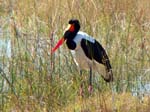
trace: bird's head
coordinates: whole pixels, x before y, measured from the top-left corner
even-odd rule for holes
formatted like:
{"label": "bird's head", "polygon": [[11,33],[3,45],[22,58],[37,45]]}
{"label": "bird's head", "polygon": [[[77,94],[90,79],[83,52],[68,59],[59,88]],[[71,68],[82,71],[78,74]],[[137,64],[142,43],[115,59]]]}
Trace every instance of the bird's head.
{"label": "bird's head", "polygon": [[80,24],[78,20],[76,19],[71,19],[70,21],[69,19],[68,26],[65,31],[64,36],[58,41],[56,45],[52,50],[51,52],[53,52],[51,53],[55,52],[55,50],[56,50],[66,41],[64,40],[71,39],[77,34],[77,33],[80,29]]}
{"label": "bird's head", "polygon": [[68,31],[76,33],[80,30],[80,24],[78,20],[76,19],[71,19],[71,21],[70,19],[68,23],[69,23],[67,30],[66,28],[66,31]]}

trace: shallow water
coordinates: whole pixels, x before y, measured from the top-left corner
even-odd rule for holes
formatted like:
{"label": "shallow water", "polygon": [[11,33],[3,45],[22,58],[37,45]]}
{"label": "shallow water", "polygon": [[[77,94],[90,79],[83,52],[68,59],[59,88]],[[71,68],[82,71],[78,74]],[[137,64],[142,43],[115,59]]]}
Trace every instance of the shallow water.
{"label": "shallow water", "polygon": [[0,56],[5,56],[10,58],[11,56],[11,40],[9,39],[0,39]]}
{"label": "shallow water", "polygon": [[150,93],[150,83],[143,84],[141,83],[139,84],[138,84],[136,88],[132,88],[131,92],[132,90],[132,94],[133,96],[144,95],[148,95],[149,97]]}

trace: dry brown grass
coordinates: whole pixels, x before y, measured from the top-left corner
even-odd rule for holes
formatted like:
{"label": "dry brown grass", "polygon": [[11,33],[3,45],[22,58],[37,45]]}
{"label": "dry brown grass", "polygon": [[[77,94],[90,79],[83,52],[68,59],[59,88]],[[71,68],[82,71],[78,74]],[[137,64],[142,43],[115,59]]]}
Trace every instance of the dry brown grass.
{"label": "dry brown grass", "polygon": [[[60,112],[74,112],[72,111],[79,112],[114,112],[112,111],[119,112],[149,112],[150,106],[150,98],[149,96],[145,96],[142,101],[142,102],[136,97],[134,97],[129,93],[116,94],[113,96],[109,93],[101,93],[93,97],[85,98],[87,99],[82,99],[78,97],[77,98],[73,104],[69,105],[68,105],[64,108],[61,109]],[[112,101],[112,97],[116,97],[114,99],[114,102]]]}

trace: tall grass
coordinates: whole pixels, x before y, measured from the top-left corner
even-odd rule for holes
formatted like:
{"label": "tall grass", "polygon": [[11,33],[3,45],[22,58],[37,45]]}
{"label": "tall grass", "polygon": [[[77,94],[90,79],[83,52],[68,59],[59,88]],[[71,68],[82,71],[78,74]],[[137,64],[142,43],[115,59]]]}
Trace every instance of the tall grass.
{"label": "tall grass", "polygon": [[[37,0],[6,0],[0,2],[0,26],[3,32],[0,38],[9,39],[11,40],[11,58],[6,57],[5,55],[0,57],[0,110],[3,111],[60,111],[91,112],[96,111],[109,112],[114,110],[115,108],[117,112],[122,111],[133,111],[142,112],[140,111],[148,112],[150,102],[149,97],[144,97],[143,102],[145,104],[141,104],[137,98],[130,95],[133,88],[138,94],[139,83],[142,85],[149,83],[150,79],[150,25],[150,4],[149,0],[129,0],[131,1],[123,0],[79,0],[81,1],[75,0]],[[62,35],[67,23],[70,18],[76,18],[80,20],[81,24],[81,30],[86,32],[96,38],[104,47],[107,51],[113,68],[114,78],[115,79],[112,87],[105,83],[96,72],[94,76],[94,91],[91,97],[89,96],[87,90],[88,71],[83,71],[84,74],[81,79],[76,66],[69,51],[64,44],[54,55],[50,55],[50,50]],[[78,93],[81,80],[83,80],[85,87],[85,97],[83,98],[78,97]],[[132,105],[128,103],[132,101]]]}

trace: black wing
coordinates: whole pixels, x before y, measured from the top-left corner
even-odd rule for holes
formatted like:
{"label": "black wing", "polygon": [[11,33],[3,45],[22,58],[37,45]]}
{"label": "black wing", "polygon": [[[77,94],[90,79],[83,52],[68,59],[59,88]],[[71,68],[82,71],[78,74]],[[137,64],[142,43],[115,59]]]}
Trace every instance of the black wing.
{"label": "black wing", "polygon": [[[99,63],[103,64],[106,68],[106,72],[109,73],[110,71],[112,72],[111,70],[112,66],[111,68],[110,62],[105,50],[100,43],[97,43],[99,42],[95,40],[95,42],[93,43],[87,40],[83,39],[81,41],[81,46],[85,54],[90,60],[94,59],[95,60]],[[110,75],[111,75],[108,79],[109,80],[105,79],[107,81],[113,80],[112,78],[112,73]]]}
{"label": "black wing", "polygon": [[93,43],[87,40],[83,39],[81,41],[81,46],[85,54],[88,58],[92,60],[93,59],[102,64],[104,64],[104,60],[109,60],[107,55],[103,47],[95,40],[95,42]]}

